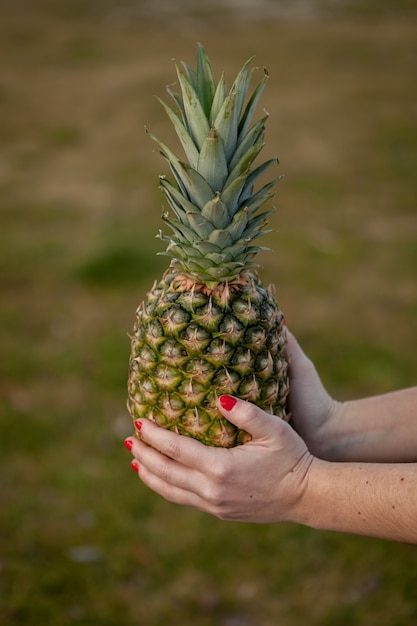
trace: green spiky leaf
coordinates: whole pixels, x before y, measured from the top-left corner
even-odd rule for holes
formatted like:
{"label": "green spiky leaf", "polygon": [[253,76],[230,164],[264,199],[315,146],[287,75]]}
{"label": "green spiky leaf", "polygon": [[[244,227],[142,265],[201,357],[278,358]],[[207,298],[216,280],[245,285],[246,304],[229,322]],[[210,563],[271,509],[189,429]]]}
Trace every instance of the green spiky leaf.
{"label": "green spiky leaf", "polygon": [[177,112],[162,102],[186,156],[187,162],[180,159],[165,143],[150,135],[157,144],[161,153],[167,160],[174,177],[174,183],[161,176],[160,185],[172,211],[172,216],[163,216],[172,233],[170,237],[164,235],[160,238],[168,243],[166,253],[172,257],[175,267],[194,280],[213,286],[216,282],[237,279],[240,273],[254,266],[252,259],[264,247],[253,245],[253,241],[270,231],[265,230],[266,220],[272,210],[258,214],[259,208],[273,196],[272,188],[279,180],[279,176],[259,187],[258,181],[272,166],[277,164],[277,159],[271,159],[257,166],[254,165],[264,145],[267,113],[253,123],[253,118],[268,79],[266,69],[261,79],[252,89],[251,84],[257,68],[251,67],[252,57],[242,66],[229,91],[223,72],[217,83],[210,62],[202,45],[198,44],[196,69],[185,63],[175,64],[179,88],[178,92],[171,87],[166,88],[177,106]]}

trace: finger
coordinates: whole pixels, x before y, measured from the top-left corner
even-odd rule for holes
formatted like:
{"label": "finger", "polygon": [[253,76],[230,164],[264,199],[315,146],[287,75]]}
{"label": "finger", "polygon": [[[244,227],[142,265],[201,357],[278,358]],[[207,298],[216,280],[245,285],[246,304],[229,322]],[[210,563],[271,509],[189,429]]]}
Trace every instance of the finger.
{"label": "finger", "polygon": [[137,440],[131,443],[133,444],[131,450],[135,457],[134,468],[144,484],[170,502],[195,507],[202,511],[216,513],[215,502],[213,507],[211,494],[215,493],[210,484],[210,478],[196,471],[181,465],[178,461],[174,461],[162,453],[148,446],[144,442]]}
{"label": "finger", "polygon": [[166,499],[179,504],[186,504],[193,505],[198,496],[182,486],[175,484],[178,482],[183,483],[183,480],[178,481],[174,479],[174,473],[169,465],[174,462],[163,455],[154,451],[155,454],[159,454],[160,460],[154,460],[149,463],[149,458],[139,452],[135,457],[138,461],[138,466],[137,473],[144,484]]}
{"label": "finger", "polygon": [[142,482],[148,487],[168,501],[181,505],[192,506],[203,510],[203,501],[199,495],[193,492],[168,482],[154,472],[145,465],[139,463],[139,466],[137,470],[138,475]]}
{"label": "finger", "polygon": [[140,433],[140,439],[150,446],[158,450],[171,459],[173,459],[188,467],[204,472],[209,469],[213,462],[213,450],[195,439],[181,435],[158,426],[149,420],[145,419],[135,423]]}
{"label": "finger", "polygon": [[144,468],[166,484],[195,493],[198,493],[204,479],[199,471],[186,466],[181,463],[170,458],[163,453],[148,445],[141,440],[135,439],[131,450],[133,455],[139,464],[140,468]]}
{"label": "finger", "polygon": [[[215,491],[213,494],[213,485],[221,484],[227,473],[230,461],[229,455],[231,451],[217,448],[208,448],[202,444],[198,446],[208,453],[207,456],[214,461],[206,468],[204,462],[200,462],[201,467],[197,465],[193,468],[183,464],[178,460],[174,460],[158,450],[148,445],[143,440],[131,438],[131,450],[140,467],[144,468],[166,485],[185,491],[197,497],[201,503],[216,497]],[[188,438],[177,435],[181,440]],[[198,460],[202,459],[201,454]]]}
{"label": "finger", "polygon": [[218,405],[220,410],[225,417],[237,427],[246,431],[252,436],[252,441],[270,441],[271,437],[276,431],[277,428],[285,428],[286,423],[281,419],[274,415],[267,413],[252,403],[237,398],[229,395],[224,395],[219,398]]}

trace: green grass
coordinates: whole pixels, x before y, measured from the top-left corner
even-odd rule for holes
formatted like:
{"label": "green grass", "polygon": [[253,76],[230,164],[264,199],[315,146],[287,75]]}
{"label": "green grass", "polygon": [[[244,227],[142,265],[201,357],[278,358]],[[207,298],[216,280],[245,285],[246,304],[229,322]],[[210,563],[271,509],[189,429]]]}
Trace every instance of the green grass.
{"label": "green grass", "polygon": [[156,99],[175,76],[171,58],[194,61],[196,40],[203,41],[215,66],[231,77],[251,53],[272,75],[263,103],[269,114],[266,156],[280,156],[280,182],[267,243],[274,251],[261,254],[265,282],[274,282],[289,325],[316,363],[331,393],[343,399],[415,384],[417,377],[416,204],[417,128],[414,110],[417,94],[414,77],[417,35],[412,3],[334,3],[316,16],[233,21],[219,10],[199,8],[181,25],[185,8],[162,19],[144,18],[133,1],[113,5],[91,0],[25,2],[0,8],[0,268],[0,458],[0,621],[2,625],[59,626],[195,626],[340,626],[410,626],[417,623],[417,554],[414,548],[366,538],[319,532],[291,525],[263,526],[226,523],[167,503],[146,489],[133,474],[122,440],[132,429],[125,407],[129,334],[137,305],[165,267],[161,241],[154,237],[162,226],[163,199],[156,186],[167,166],[143,131],[144,124],[167,142],[173,133]]}

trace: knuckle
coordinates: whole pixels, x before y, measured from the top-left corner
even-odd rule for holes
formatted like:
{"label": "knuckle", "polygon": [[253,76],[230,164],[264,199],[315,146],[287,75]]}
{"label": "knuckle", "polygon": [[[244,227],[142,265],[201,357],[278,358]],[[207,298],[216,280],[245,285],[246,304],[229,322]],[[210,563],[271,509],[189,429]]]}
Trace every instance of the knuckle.
{"label": "knuckle", "polygon": [[170,472],[168,459],[161,457],[163,458],[159,459],[155,467],[155,472],[158,477],[166,484],[170,482]]}
{"label": "knuckle", "polygon": [[212,468],[211,468],[204,496],[206,501],[209,503],[214,514],[220,517],[227,505],[228,498],[228,494],[230,491],[230,486],[233,482],[231,478],[231,470],[228,463],[221,463]]}
{"label": "knuckle", "polygon": [[179,442],[176,437],[170,437],[165,443],[163,453],[167,456],[172,459],[177,459],[179,458],[181,454]]}
{"label": "knuckle", "polygon": [[219,511],[216,515],[217,518],[222,521],[233,521],[234,519],[233,515],[230,513],[222,511]]}
{"label": "knuckle", "polygon": [[205,499],[209,504],[211,508],[212,513],[218,517],[222,516],[222,510],[225,503],[225,498],[224,491],[221,485],[211,485],[207,491],[205,495]]}
{"label": "knuckle", "polygon": [[206,510],[214,516],[223,521],[228,521],[234,519],[233,510],[233,505],[229,498],[226,490],[220,486],[210,488],[206,495]]}
{"label": "knuckle", "polygon": [[161,487],[159,492],[160,494],[166,501],[171,502],[175,502],[175,499],[173,495],[172,490],[165,482]]}
{"label": "knuckle", "polygon": [[228,462],[224,459],[221,463],[216,464],[210,468],[210,476],[213,482],[217,485],[223,485],[226,483],[230,482],[232,473],[231,468]]}

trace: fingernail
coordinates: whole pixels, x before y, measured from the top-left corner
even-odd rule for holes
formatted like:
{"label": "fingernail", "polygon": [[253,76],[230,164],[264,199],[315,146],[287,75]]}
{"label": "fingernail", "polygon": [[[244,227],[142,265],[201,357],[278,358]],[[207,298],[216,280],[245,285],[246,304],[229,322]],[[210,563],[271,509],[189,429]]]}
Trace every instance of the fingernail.
{"label": "fingernail", "polygon": [[227,410],[229,411],[234,407],[237,402],[237,399],[232,396],[228,395],[224,395],[220,396],[219,401],[222,407]]}
{"label": "fingernail", "polygon": [[125,439],[124,442],[125,447],[130,451],[132,450],[133,444],[132,440],[128,439]]}
{"label": "fingernail", "polygon": [[142,426],[142,422],[140,420],[136,420],[134,423],[137,430],[140,431]]}
{"label": "fingernail", "polygon": [[137,473],[139,472],[139,463],[135,460],[134,460],[131,462],[131,466],[133,470]]}

